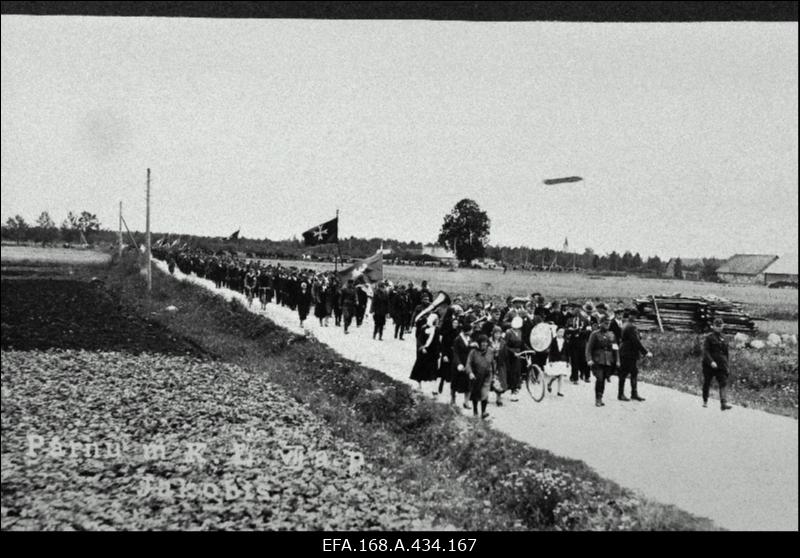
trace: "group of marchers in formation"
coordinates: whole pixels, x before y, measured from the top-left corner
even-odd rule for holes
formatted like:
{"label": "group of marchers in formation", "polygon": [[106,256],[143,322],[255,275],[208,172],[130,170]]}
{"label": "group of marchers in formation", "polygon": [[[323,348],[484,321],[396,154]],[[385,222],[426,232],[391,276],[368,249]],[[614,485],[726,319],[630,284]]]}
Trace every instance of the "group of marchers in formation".
{"label": "group of marchers in formation", "polygon": [[[532,293],[530,297],[507,297],[505,305],[499,307],[483,301],[480,294],[470,301],[440,293],[435,297],[424,280],[419,287],[382,280],[372,285],[362,277],[344,277],[333,271],[317,271],[244,260],[230,255],[217,255],[191,249],[177,250],[159,247],[153,250],[153,256],[166,262],[171,273],[177,265],[179,271],[212,280],[218,288],[227,288],[247,295],[250,302],[258,298],[262,311],[272,302],[297,311],[301,326],[312,312],[323,328],[332,323],[347,335],[354,322],[360,328],[367,313],[372,315],[374,340],[382,341],[388,314],[394,326],[394,338],[400,340],[414,330],[418,353],[410,375],[421,391],[423,382],[439,382],[434,394],[442,394],[447,383],[452,405],[456,405],[459,394],[463,395],[463,406],[482,418],[488,418],[487,406],[492,392],[496,394],[496,405],[503,406],[507,392],[511,402],[517,401],[524,380],[534,368],[543,372],[549,393],[555,385],[558,396],[562,396],[562,379],[568,376],[571,383],[588,382],[595,376],[595,405],[602,408],[606,382],[615,374],[618,378],[617,400],[644,402],[638,391],[638,360],[653,355],[643,344],[637,327],[635,310],[609,308],[605,303],[554,301],[547,303],[540,293]],[[711,332],[705,336],[702,360],[703,377],[703,405],[707,406],[712,380],[719,384],[721,409],[727,411],[728,343],[722,332],[723,322],[716,319]],[[547,324],[552,334],[547,346],[532,347],[531,334],[540,324]],[[624,394],[628,378],[631,386],[630,398]]]}

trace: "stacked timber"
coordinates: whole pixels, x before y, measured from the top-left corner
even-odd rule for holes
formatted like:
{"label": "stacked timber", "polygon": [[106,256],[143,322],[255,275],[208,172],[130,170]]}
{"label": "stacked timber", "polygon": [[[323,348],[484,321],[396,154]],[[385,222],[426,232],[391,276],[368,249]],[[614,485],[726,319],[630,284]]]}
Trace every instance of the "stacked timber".
{"label": "stacked timber", "polygon": [[650,321],[651,327],[646,329],[662,328],[669,331],[701,333],[709,330],[715,318],[721,318],[725,324],[724,331],[731,333],[741,332],[752,333],[756,328],[754,320],[743,311],[740,304],[712,295],[700,297],[685,297],[678,293],[670,295],[658,295],[634,299],[638,313],[643,321]]}

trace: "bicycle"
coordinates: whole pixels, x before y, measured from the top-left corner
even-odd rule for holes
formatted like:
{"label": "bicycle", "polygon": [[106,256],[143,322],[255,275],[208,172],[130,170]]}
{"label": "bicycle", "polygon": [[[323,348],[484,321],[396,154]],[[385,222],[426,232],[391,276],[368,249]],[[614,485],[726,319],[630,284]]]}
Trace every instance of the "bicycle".
{"label": "bicycle", "polygon": [[527,364],[525,368],[522,372],[522,380],[530,397],[536,402],[540,402],[544,399],[546,387],[546,376],[544,371],[538,365],[533,363],[533,356],[537,351],[521,351],[517,356],[525,359]]}

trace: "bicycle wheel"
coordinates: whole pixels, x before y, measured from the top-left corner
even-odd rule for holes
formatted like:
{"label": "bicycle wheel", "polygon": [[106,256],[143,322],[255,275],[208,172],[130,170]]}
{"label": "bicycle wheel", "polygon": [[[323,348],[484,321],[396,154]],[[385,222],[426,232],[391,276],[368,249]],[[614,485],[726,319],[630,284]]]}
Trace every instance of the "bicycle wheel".
{"label": "bicycle wheel", "polygon": [[529,394],[534,401],[539,402],[543,400],[545,393],[545,387],[544,374],[540,367],[534,364],[527,375],[525,382],[526,388]]}

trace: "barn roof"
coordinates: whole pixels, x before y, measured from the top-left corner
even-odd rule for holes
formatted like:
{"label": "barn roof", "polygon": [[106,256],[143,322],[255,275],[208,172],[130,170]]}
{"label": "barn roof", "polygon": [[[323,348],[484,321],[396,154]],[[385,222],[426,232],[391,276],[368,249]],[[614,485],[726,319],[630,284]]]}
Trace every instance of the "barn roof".
{"label": "barn roof", "polygon": [[765,273],[793,275],[798,275],[798,254],[785,254],[776,261],[766,268]]}
{"label": "barn roof", "polygon": [[748,275],[756,275],[762,272],[769,266],[779,258],[775,255],[751,254],[736,254],[724,263],[717,269],[717,273],[726,273]]}

